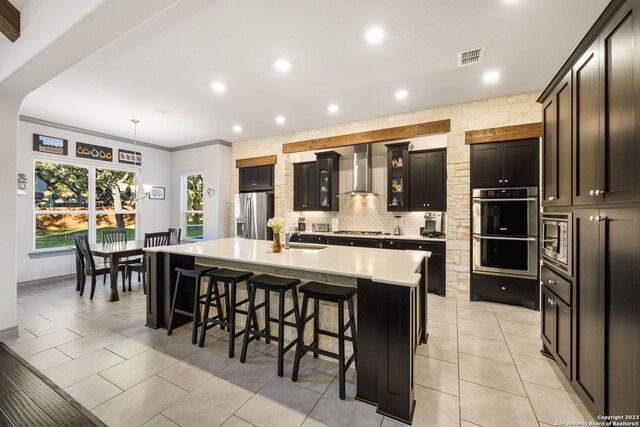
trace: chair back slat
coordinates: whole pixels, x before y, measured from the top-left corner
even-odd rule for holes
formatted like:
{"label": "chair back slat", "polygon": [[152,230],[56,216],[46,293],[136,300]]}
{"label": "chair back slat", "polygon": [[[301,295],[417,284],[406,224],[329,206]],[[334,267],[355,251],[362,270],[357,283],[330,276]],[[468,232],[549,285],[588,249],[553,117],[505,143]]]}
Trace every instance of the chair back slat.
{"label": "chair back slat", "polygon": [[167,246],[169,241],[169,232],[157,232],[155,233],[145,233],[144,246],[148,247]]}
{"label": "chair back slat", "polygon": [[102,233],[103,243],[123,243],[127,241],[127,235],[126,230],[122,229],[113,229],[111,230],[104,230]]}
{"label": "chair back slat", "polygon": [[92,274],[96,269],[95,262],[89,244],[88,235],[82,235],[78,234],[74,236],[75,244],[77,249],[84,259],[83,266],[84,271],[85,269],[85,274]]}
{"label": "chair back slat", "polygon": [[171,245],[175,245],[180,244],[181,236],[181,228],[170,228],[168,229],[169,235],[169,240],[168,244]]}

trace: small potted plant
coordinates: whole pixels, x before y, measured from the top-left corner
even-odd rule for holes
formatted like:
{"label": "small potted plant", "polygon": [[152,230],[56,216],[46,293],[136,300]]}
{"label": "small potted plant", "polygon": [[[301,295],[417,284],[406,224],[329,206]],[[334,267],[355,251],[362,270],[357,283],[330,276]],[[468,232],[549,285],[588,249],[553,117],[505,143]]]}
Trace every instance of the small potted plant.
{"label": "small potted plant", "polygon": [[273,240],[272,249],[274,253],[278,253],[282,251],[282,247],[280,238],[280,234],[281,230],[286,224],[285,219],[281,217],[276,217],[268,219],[267,226],[271,228],[273,232]]}

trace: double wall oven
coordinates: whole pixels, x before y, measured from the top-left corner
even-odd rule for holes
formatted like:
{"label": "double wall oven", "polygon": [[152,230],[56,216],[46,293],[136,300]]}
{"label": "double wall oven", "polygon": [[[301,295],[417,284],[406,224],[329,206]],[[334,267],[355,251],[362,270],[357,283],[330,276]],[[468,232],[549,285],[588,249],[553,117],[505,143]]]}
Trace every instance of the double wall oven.
{"label": "double wall oven", "polygon": [[523,188],[496,188],[474,189],[472,194],[473,204],[472,208],[473,254],[473,272],[494,275],[529,278],[536,278],[538,274],[538,213],[539,209],[537,188],[533,187]]}

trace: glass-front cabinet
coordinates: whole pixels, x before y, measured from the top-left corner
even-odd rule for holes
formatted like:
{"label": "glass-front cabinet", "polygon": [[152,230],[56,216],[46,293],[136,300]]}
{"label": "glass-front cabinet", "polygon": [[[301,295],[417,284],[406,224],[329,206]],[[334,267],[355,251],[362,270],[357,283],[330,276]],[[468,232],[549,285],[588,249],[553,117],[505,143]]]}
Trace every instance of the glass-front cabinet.
{"label": "glass-front cabinet", "polygon": [[409,142],[403,142],[405,143],[387,144],[388,160],[387,169],[388,173],[387,182],[387,211],[409,211],[408,194],[409,194],[408,183],[408,162]]}
{"label": "glass-front cabinet", "polygon": [[326,152],[316,153],[317,159],[316,164],[318,192],[319,196],[318,203],[318,210],[325,211],[339,211],[339,200],[338,196],[339,188],[339,160],[340,154],[333,151]]}

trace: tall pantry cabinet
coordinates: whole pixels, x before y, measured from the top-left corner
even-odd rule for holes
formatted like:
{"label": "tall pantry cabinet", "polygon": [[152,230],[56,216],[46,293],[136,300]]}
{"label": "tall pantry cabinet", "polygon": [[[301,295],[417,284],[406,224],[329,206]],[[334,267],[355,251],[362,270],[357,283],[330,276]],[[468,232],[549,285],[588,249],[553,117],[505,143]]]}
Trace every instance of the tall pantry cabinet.
{"label": "tall pantry cabinet", "polygon": [[[613,0],[540,97],[543,110],[543,205],[545,212],[566,212],[572,214],[573,238],[572,246],[573,268],[571,272],[553,271],[559,279],[541,283],[546,303],[542,304],[543,327],[541,332],[546,353],[554,358],[592,415],[640,415],[640,0]],[[562,321],[570,335],[570,347],[563,346],[562,357],[558,357],[557,330],[549,326],[557,322],[559,298],[565,314],[571,312],[571,319]],[[568,284],[570,292],[562,298],[553,286],[559,281]],[[544,264],[542,277],[555,267]]]}

